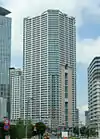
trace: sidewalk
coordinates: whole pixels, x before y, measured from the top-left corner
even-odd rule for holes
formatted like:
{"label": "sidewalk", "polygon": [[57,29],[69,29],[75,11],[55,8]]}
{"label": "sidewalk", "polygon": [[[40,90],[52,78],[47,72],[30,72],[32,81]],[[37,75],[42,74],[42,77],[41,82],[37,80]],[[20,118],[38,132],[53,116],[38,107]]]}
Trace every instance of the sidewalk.
{"label": "sidewalk", "polygon": [[30,139],[39,139],[39,136],[35,136]]}

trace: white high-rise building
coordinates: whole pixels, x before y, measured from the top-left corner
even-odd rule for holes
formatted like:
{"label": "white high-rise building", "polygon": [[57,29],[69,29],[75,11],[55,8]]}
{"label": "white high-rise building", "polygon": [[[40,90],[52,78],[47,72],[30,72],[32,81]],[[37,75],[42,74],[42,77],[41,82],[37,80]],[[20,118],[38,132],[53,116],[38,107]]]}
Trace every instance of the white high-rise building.
{"label": "white high-rise building", "polygon": [[58,10],[47,10],[39,16],[31,18],[24,18],[23,47],[23,65],[24,87],[24,116],[25,120],[27,117],[27,109],[28,111],[28,118],[32,119],[35,122],[42,121],[54,128],[58,126],[63,125],[67,123],[71,126],[73,125],[75,121],[76,103],[76,33],[75,18],[73,17],[68,17],[68,15],[63,13]]}
{"label": "white high-rise building", "polygon": [[10,68],[9,74],[10,76],[10,119],[11,121],[15,121],[19,119],[20,118],[24,119],[23,118],[23,114],[22,116],[23,110],[23,90],[22,92],[23,86],[23,79],[22,70],[20,69]]}
{"label": "white high-rise building", "polygon": [[89,111],[88,114],[89,122],[89,126],[92,128],[97,128],[99,137],[100,139],[100,57],[95,57],[90,64],[88,68],[88,107]]}

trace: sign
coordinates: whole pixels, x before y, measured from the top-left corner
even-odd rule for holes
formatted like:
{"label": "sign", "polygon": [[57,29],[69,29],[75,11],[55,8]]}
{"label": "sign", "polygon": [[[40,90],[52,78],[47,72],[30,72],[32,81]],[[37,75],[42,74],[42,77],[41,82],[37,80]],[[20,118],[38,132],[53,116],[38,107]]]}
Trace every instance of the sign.
{"label": "sign", "polygon": [[36,131],[36,127],[34,127],[34,131]]}
{"label": "sign", "polygon": [[5,139],[10,139],[10,138],[9,134],[8,136],[5,136]]}
{"label": "sign", "polygon": [[62,137],[64,138],[68,138],[68,132],[62,132]]}
{"label": "sign", "polygon": [[10,126],[10,122],[7,117],[6,119],[5,117],[4,122],[4,130],[7,130],[5,131],[9,130]]}
{"label": "sign", "polygon": [[4,125],[4,130],[8,130],[9,129],[9,125]]}
{"label": "sign", "polygon": [[9,124],[9,123],[8,119],[5,119],[4,124]]}

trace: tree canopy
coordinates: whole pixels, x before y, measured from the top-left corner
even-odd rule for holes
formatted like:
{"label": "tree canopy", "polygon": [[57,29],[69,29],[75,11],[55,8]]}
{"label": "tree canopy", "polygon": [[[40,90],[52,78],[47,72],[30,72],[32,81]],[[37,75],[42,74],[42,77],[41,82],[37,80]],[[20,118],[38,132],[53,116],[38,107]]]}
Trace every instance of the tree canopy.
{"label": "tree canopy", "polygon": [[[80,128],[80,135],[83,136],[87,137],[92,136],[97,136],[97,133],[95,128],[91,128],[84,126]],[[79,135],[79,127],[74,127],[73,131],[75,135]]]}
{"label": "tree canopy", "polygon": [[[7,131],[4,130],[4,124],[2,121],[0,124],[0,137],[2,138],[6,137],[4,136],[9,134],[11,139],[17,139],[15,138],[20,139],[25,138],[26,125],[25,125],[23,120],[19,119],[15,125],[10,125],[10,129]],[[32,121],[28,121],[27,126],[27,137],[30,138],[35,135],[41,135],[39,134],[43,135],[46,129],[46,127],[44,123],[40,122],[39,122],[34,125],[30,122]],[[34,130],[34,126],[35,128],[37,130]]]}

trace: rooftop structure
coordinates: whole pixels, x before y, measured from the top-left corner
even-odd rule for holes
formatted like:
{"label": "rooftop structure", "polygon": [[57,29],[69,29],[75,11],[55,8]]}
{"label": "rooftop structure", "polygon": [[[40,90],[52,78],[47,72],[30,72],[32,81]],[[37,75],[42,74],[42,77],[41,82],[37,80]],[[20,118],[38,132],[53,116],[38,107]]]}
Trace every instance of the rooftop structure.
{"label": "rooftop structure", "polygon": [[11,13],[10,11],[2,7],[0,7],[0,15],[5,16]]}

